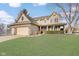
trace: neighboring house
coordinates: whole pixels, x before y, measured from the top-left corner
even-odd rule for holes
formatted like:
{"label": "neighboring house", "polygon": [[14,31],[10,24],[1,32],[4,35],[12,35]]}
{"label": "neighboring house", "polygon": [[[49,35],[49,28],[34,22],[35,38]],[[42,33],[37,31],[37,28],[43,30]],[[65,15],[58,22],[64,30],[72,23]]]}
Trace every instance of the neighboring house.
{"label": "neighboring house", "polygon": [[27,14],[27,10],[25,9],[23,9],[20,13],[18,17],[17,18],[15,23],[10,25],[12,34],[15,35],[30,35],[44,33],[46,31],[64,31],[64,26],[65,28],[66,23],[61,22],[61,18],[62,18],[60,14],[58,14],[55,12],[54,11],[51,15],[47,16],[37,17],[33,18],[31,17]]}
{"label": "neighboring house", "polygon": [[74,28],[72,29],[74,29],[73,32],[74,33],[79,33],[79,24],[76,24]]}

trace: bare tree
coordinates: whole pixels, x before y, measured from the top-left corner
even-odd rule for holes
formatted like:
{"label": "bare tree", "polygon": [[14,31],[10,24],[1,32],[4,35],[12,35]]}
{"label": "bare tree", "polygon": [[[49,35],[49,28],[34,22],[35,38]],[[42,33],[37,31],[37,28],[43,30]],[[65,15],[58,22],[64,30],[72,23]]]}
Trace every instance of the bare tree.
{"label": "bare tree", "polygon": [[4,29],[5,25],[1,23],[0,24],[0,35],[4,34]]}
{"label": "bare tree", "polygon": [[[79,19],[79,10],[78,12],[79,4],[78,3],[72,4],[73,3],[69,3],[66,5],[68,8],[67,10],[63,4],[55,4],[63,11],[65,19],[68,25],[69,30],[68,31],[69,34],[72,34],[73,25],[72,27],[73,24],[75,26],[77,23]],[[75,10],[72,9],[73,7],[74,9]],[[67,13],[68,13],[68,14],[67,15]]]}

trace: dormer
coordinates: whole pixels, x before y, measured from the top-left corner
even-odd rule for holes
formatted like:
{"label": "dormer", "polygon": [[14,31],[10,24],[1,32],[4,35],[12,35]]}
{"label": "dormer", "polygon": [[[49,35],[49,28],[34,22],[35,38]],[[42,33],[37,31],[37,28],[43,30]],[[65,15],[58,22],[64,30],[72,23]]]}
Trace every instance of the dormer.
{"label": "dormer", "polygon": [[60,18],[60,16],[57,12],[53,12],[51,15],[51,17]]}
{"label": "dormer", "polygon": [[49,21],[51,22],[49,23],[56,23],[60,22],[60,19],[61,17],[58,13],[54,12],[50,15]]}

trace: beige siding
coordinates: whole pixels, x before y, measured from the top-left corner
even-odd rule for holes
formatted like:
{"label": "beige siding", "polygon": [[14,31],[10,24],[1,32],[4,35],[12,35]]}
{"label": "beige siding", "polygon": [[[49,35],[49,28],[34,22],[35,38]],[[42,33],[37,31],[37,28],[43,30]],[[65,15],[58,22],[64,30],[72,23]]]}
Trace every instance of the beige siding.
{"label": "beige siding", "polygon": [[[56,15],[52,14],[49,18],[50,19],[46,19],[46,18],[42,20],[39,19],[37,22],[37,24],[42,25],[52,24],[57,23],[61,23],[61,22],[60,18],[61,19],[58,15],[59,14],[54,14]],[[58,22],[55,22],[56,19],[58,19]]]}
{"label": "beige siding", "polygon": [[[30,21],[23,13],[18,21],[19,22],[30,22]],[[22,19],[23,16],[23,21]]]}
{"label": "beige siding", "polygon": [[14,35],[15,31],[15,28],[12,28],[11,30],[11,34]]}
{"label": "beige siding", "polygon": [[37,26],[31,25],[31,34],[37,34],[39,30]]}

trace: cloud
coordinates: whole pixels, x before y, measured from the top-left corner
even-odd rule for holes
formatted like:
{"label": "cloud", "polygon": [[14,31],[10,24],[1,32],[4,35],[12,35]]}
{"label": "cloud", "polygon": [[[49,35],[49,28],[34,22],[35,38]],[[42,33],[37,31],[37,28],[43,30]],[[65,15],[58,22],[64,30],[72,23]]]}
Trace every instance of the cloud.
{"label": "cloud", "polygon": [[0,23],[2,23],[9,24],[14,22],[13,16],[9,15],[6,11],[2,10],[0,10]]}
{"label": "cloud", "polygon": [[21,3],[9,3],[9,6],[12,7],[16,8],[21,6]]}
{"label": "cloud", "polygon": [[33,6],[38,6],[47,5],[47,3],[33,3]]}

